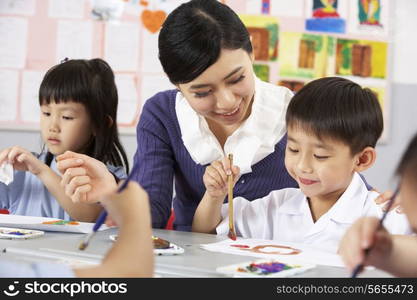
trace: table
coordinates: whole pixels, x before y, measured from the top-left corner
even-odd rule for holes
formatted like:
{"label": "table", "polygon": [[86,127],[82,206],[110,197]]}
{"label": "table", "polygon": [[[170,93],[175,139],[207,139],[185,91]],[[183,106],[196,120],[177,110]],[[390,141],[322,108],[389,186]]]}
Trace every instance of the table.
{"label": "table", "polygon": [[[184,248],[185,252],[181,255],[159,256],[155,256],[155,276],[160,277],[221,277],[225,276],[215,271],[217,267],[254,260],[254,257],[233,255],[229,254],[212,252],[201,249],[198,245],[202,244],[218,242],[225,239],[224,237],[208,234],[185,232],[169,230],[154,229],[153,234],[176,244]],[[44,236],[35,239],[19,240],[0,240],[0,250],[10,247],[33,250],[45,249],[51,249],[57,252],[59,257],[59,251],[66,252],[76,252],[81,255],[89,255],[89,257],[83,257],[83,259],[97,262],[102,258],[113,243],[109,238],[110,235],[117,234],[117,228],[112,228],[97,233],[91,241],[87,249],[79,252],[78,247],[84,236],[83,234],[52,232],[46,232]],[[349,272],[343,268],[339,267],[324,266],[318,266],[294,277],[342,277],[346,278],[350,276]],[[20,261],[56,261],[58,258],[45,258],[17,255],[17,254],[0,252],[0,258],[17,259]],[[374,269],[367,269],[361,275],[361,277],[392,277],[387,273]]]}

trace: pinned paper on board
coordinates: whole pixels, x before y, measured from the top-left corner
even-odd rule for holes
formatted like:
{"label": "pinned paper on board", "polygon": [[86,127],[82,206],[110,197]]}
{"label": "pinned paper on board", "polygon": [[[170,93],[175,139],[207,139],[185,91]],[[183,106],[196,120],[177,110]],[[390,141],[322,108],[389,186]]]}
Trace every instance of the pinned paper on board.
{"label": "pinned paper on board", "polygon": [[336,75],[349,76],[354,76],[378,78],[385,79],[387,75],[387,57],[388,45],[384,42],[347,39],[337,39],[336,52]]}
{"label": "pinned paper on board", "polygon": [[345,33],[346,29],[346,22],[344,18],[342,18],[338,10],[338,0],[313,0],[311,8],[311,18],[306,19],[306,30],[311,31],[315,31],[337,33]]}
{"label": "pinned paper on board", "polygon": [[239,15],[240,18],[245,25],[250,35],[254,54],[255,56],[255,60],[266,61],[273,61],[277,60],[278,56],[278,37],[279,29],[278,18],[270,16]]}
{"label": "pinned paper on board", "polygon": [[359,0],[357,1],[349,1],[349,9],[351,18],[349,18],[349,32],[357,34],[367,34],[383,36],[387,36],[389,27],[389,20],[390,0]]}

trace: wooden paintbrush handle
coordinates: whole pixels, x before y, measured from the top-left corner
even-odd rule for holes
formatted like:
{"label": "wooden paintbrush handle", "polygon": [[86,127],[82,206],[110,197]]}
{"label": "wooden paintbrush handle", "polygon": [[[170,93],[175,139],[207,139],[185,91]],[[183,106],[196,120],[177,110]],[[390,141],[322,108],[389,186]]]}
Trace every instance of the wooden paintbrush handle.
{"label": "wooden paintbrush handle", "polygon": [[[233,174],[229,175],[228,176],[228,196],[229,216],[229,228],[230,230],[234,230],[234,224],[233,215],[234,217],[233,210]],[[230,164],[230,168],[232,168],[233,164],[233,154],[229,154],[228,157]]]}

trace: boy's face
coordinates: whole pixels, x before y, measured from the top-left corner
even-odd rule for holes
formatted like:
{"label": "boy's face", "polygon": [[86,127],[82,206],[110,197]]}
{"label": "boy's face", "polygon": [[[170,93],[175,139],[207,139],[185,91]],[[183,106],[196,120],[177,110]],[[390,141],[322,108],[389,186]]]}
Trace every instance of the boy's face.
{"label": "boy's face", "polygon": [[400,189],[401,205],[403,210],[406,215],[411,226],[413,231],[417,233],[417,190],[415,181],[408,176],[406,174],[402,180]]}
{"label": "boy's face", "polygon": [[82,152],[92,136],[92,124],[88,112],[83,104],[74,102],[60,103],[51,102],[49,105],[45,104],[41,106],[41,113],[40,122],[43,142],[45,142],[50,152],[55,155],[61,154],[68,150],[76,152]]}
{"label": "boy's face", "polygon": [[285,165],[290,175],[297,181],[300,188],[305,195],[311,199],[330,200],[336,201],[349,185],[355,170],[357,159],[356,155],[352,156],[349,146],[339,141],[328,138],[321,139],[297,126],[292,126],[288,128],[288,139],[285,156]]}

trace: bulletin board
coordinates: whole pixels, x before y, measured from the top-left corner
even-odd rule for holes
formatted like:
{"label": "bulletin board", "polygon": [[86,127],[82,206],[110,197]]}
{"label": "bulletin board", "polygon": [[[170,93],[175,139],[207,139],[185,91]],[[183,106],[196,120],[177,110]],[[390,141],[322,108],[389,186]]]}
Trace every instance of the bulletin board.
{"label": "bulletin board", "polygon": [[[0,7],[0,129],[37,130],[39,117],[38,94],[39,85],[46,70],[66,57],[72,59],[101,57],[110,64],[115,73],[119,96],[118,125],[122,133],[133,134],[144,102],[158,91],[173,88],[163,71],[158,59],[157,39],[160,27],[168,14],[185,0],[0,0]],[[237,12],[249,30],[254,48],[255,59],[254,70],[258,77],[272,83],[286,86],[296,92],[308,81],[325,76],[341,76],[352,80],[365,87],[369,87],[377,93],[384,113],[385,125],[382,141],[387,138],[387,124],[389,117],[389,100],[390,4],[389,0],[222,0]]]}

